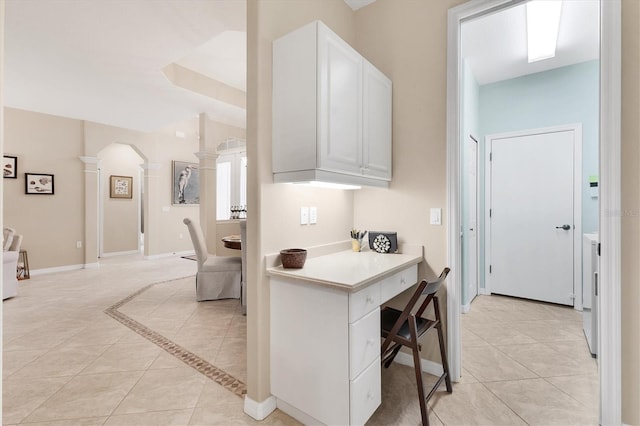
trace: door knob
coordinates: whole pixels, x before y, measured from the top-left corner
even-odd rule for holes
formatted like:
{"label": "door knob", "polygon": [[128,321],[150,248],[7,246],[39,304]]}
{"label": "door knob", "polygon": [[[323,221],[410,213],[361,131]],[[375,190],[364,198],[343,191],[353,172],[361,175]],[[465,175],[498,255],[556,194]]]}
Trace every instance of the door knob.
{"label": "door knob", "polygon": [[571,228],[571,226],[567,224],[563,224],[565,225],[559,226],[554,227],[557,229],[570,230]]}

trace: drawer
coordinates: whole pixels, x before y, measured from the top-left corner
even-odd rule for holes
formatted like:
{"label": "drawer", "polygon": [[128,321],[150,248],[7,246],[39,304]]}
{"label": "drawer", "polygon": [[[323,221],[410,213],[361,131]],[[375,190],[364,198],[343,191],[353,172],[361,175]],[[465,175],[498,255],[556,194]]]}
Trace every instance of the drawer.
{"label": "drawer", "polygon": [[381,303],[384,303],[417,283],[417,265],[414,265],[385,279],[380,282],[380,287]]}
{"label": "drawer", "polygon": [[380,283],[375,283],[355,293],[351,293],[349,296],[349,323],[353,323],[374,309],[380,307]]}
{"label": "drawer", "polygon": [[380,357],[377,357],[372,364],[367,367],[355,380],[351,381],[350,388],[350,425],[364,425],[381,403],[381,372]]}
{"label": "drawer", "polygon": [[350,360],[349,369],[349,379],[352,380],[356,377],[375,359],[380,356],[380,347],[381,343],[380,334],[380,310],[378,306],[376,309],[354,323],[349,325],[349,356]]}

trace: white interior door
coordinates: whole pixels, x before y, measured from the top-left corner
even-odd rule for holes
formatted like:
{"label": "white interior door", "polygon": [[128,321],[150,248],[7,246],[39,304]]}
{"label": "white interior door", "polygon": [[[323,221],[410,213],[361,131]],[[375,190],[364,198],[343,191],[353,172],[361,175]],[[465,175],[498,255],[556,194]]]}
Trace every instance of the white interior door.
{"label": "white interior door", "polygon": [[569,305],[573,305],[574,244],[574,131],[558,131],[511,137],[490,139],[491,160],[490,249],[490,291],[495,293]]}
{"label": "white interior door", "polygon": [[466,264],[468,269],[467,276],[468,280],[467,285],[467,289],[469,296],[469,303],[478,295],[478,251],[477,228],[477,213],[478,209],[477,198],[477,181],[478,161],[477,142],[470,136],[467,142],[469,155],[468,174],[467,178],[469,191],[468,196],[469,214],[468,245],[468,258]]}

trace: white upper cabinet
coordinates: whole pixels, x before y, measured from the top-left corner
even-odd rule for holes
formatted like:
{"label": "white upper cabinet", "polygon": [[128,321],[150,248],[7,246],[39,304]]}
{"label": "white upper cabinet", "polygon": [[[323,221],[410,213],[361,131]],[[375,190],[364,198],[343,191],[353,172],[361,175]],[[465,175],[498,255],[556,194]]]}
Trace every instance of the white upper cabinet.
{"label": "white upper cabinet", "polygon": [[392,86],[391,81],[321,22],[317,20],[273,42],[273,164],[274,182],[320,181],[360,185],[387,186],[391,178],[391,130]]}

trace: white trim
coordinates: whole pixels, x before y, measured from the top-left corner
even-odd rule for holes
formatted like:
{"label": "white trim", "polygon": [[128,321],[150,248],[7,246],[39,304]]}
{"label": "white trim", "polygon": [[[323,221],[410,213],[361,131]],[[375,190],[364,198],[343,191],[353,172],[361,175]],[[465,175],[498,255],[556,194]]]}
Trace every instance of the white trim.
{"label": "white trim", "polygon": [[447,43],[447,173],[447,230],[448,264],[451,269],[448,279],[447,292],[447,353],[450,361],[449,366],[452,380],[458,382],[461,376],[461,344],[460,335],[461,276],[458,272],[461,262],[460,237],[459,239],[461,211],[459,207],[460,187],[459,183],[460,175],[460,116],[462,75],[459,55],[460,45],[460,27],[461,21],[503,6],[517,3],[521,0],[472,0],[448,10]]}
{"label": "white trim", "polygon": [[480,295],[490,295],[490,292],[485,288],[481,288],[479,292]]}
{"label": "white trim", "polygon": [[244,412],[256,420],[260,421],[264,419],[276,409],[276,399],[274,396],[270,396],[265,400],[261,402],[257,402],[245,395],[244,402]]}
{"label": "white trim", "polygon": [[[621,0],[601,1],[600,112],[600,236],[603,248],[600,261],[601,287],[604,291],[600,293],[601,314],[599,324],[599,338],[600,425],[621,424],[621,352],[620,285],[621,255],[620,198],[621,194],[620,179],[621,69]],[[449,266],[455,271],[458,265],[456,261],[460,250],[459,229],[451,225],[458,222],[457,201],[460,189],[455,186],[459,172],[459,159],[458,155],[460,120],[460,92],[461,78],[459,58],[461,21],[484,14],[501,7],[515,4],[520,1],[497,0],[493,1],[471,0],[448,11],[447,58],[447,162],[448,229],[447,236]],[[447,331],[448,353],[453,380],[458,381],[460,376],[461,358],[459,315],[461,281],[456,274],[449,279],[447,303]]]}
{"label": "white trim", "polygon": [[470,310],[470,303],[468,303],[466,304],[461,306],[461,313],[463,314],[467,314]]}
{"label": "white trim", "polygon": [[[421,370],[426,373],[436,376],[441,376],[443,373],[443,369],[442,365],[427,359],[421,358]],[[399,364],[407,366],[414,367],[413,356],[407,353],[403,352],[399,352],[393,361]]]}
{"label": "white trim", "polygon": [[600,158],[599,239],[602,248],[599,267],[600,291],[599,295],[598,348],[600,383],[600,424],[605,425],[622,424],[621,404],[622,398],[621,383],[621,185],[621,0],[616,0],[601,1],[600,118]]}
{"label": "white trim", "polygon": [[33,276],[43,275],[52,273],[63,272],[81,269],[84,269],[84,264],[75,264],[73,265],[66,265],[57,267],[45,268],[30,270],[30,275]]}
{"label": "white trim", "polygon": [[96,262],[92,263],[84,264],[84,269],[95,269],[100,267],[100,263],[99,262]]}
{"label": "white trim", "polygon": [[284,412],[290,416],[297,420],[304,425],[322,425],[323,423],[318,420],[281,399],[277,398],[277,408]]}
{"label": "white trim", "polygon": [[107,253],[103,253],[101,257],[107,258],[108,257],[124,256],[127,255],[138,254],[139,252],[139,250],[129,250],[131,251],[111,252]]}
{"label": "white trim", "polygon": [[[165,258],[170,257],[179,257],[184,256],[195,255],[195,251],[193,250],[187,250],[185,251],[167,253],[163,253],[151,255],[144,256],[145,261],[146,260],[153,260]],[[134,253],[138,253],[137,251]]]}
{"label": "white trim", "polygon": [[492,163],[490,159],[493,140],[550,133],[565,132],[573,132],[574,139],[573,150],[573,165],[574,169],[573,180],[573,292],[575,296],[574,303],[574,309],[582,309],[581,285],[582,281],[582,148],[583,140],[581,123],[570,124],[494,134],[485,135],[485,218],[484,222],[485,236],[485,270],[484,279],[486,293],[491,294],[491,278],[489,266],[491,262],[491,221],[489,212],[492,206],[491,194],[492,180]]}

